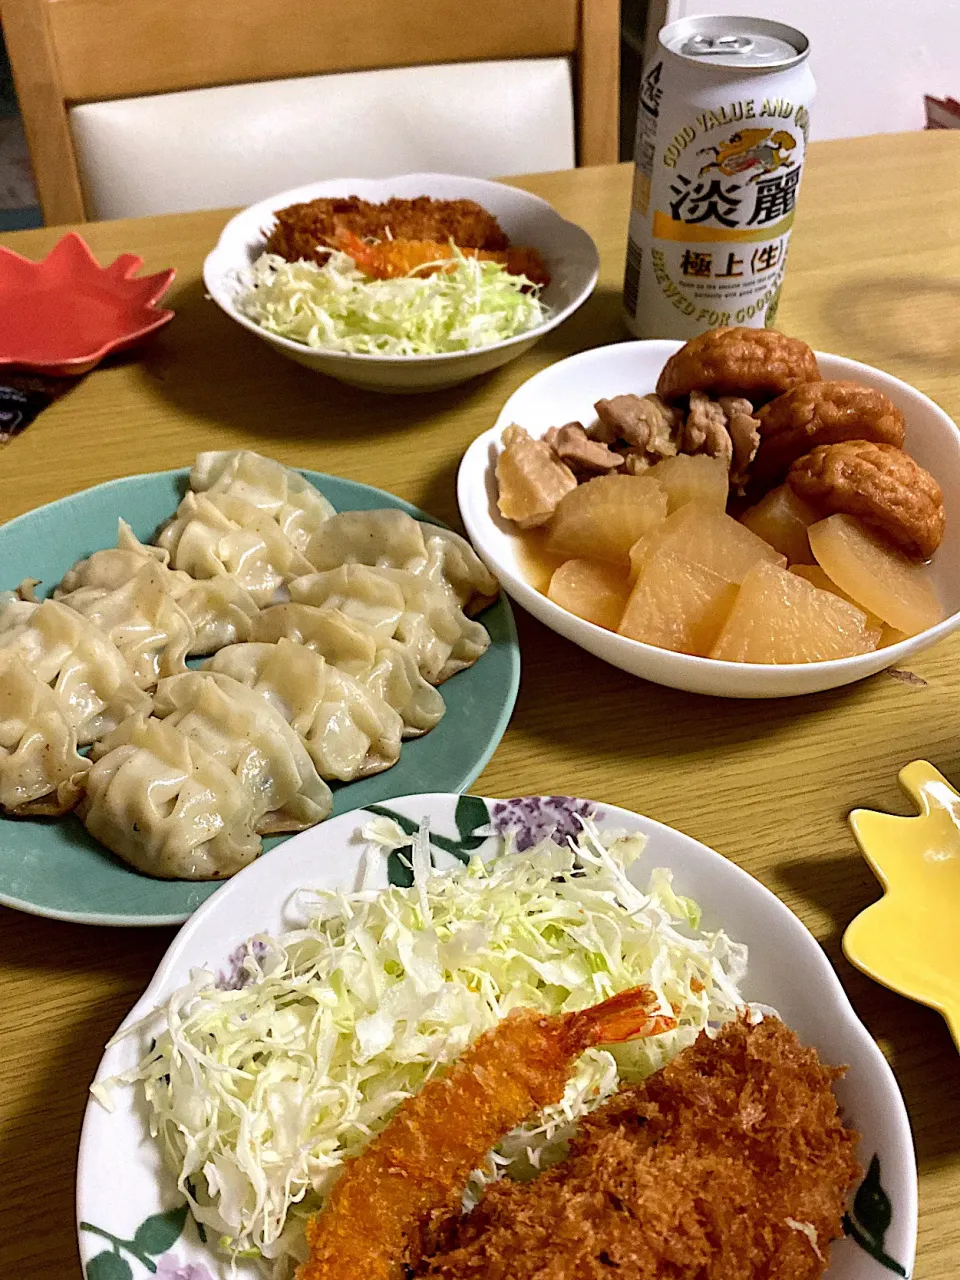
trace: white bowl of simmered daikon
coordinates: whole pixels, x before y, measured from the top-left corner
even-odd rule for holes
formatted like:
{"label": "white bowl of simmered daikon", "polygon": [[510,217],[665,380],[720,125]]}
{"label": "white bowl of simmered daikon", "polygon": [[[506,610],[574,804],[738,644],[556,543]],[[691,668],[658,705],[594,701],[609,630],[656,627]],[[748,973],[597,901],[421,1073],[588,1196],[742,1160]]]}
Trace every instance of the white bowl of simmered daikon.
{"label": "white bowl of simmered daikon", "polygon": [[513,598],[541,621],[591,653],[633,674],[670,687],[716,696],[754,698],[794,696],[845,685],[907,660],[960,627],[960,432],[946,413],[920,391],[878,369],[824,352],[770,330],[715,330],[690,344],[661,340],[629,342],[584,352],[544,369],[514,392],[493,426],[466,451],[457,477],[460,512],[476,549]]}

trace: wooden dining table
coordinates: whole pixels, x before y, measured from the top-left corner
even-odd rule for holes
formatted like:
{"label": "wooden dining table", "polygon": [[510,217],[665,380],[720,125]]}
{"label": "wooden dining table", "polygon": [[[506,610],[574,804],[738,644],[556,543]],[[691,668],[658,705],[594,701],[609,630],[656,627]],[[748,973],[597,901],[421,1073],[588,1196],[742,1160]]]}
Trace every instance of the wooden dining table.
{"label": "wooden dining table", "polygon": [[[847,688],[791,700],[737,701],[700,697],[645,683],[591,656],[517,609],[523,669],[517,708],[502,742],[472,789],[482,794],[571,793],[623,805],[680,829],[736,862],[778,894],[812,931],[832,961],[858,1013],[889,1059],[905,1098],[915,1135],[921,1214],[915,1280],[955,1280],[960,1273],[960,1059],[940,1016],[873,983],[844,960],[839,942],[847,922],[879,896],[879,887],[856,849],[845,818],[855,805],[908,813],[897,772],[912,759],[928,759],[954,782],[960,778],[960,633],[895,669]],[[456,467],[467,444],[493,423],[505,399],[530,375],[573,352],[627,338],[619,310],[632,168],[622,165],[512,179],[587,229],[599,247],[602,265],[597,291],[578,313],[524,356],[494,373],[446,391],[401,397],[360,392],[288,362],[222,314],[204,294],[200,267],[229,213],[200,212],[85,225],[80,230],[102,263],[126,251],[142,256],[147,272],[173,266],[178,274],[167,298],[177,317],[140,349],[108,361],[75,384],[0,452],[0,521],[110,478],[188,465],[198,450],[249,448],[281,460],[385,488],[456,525]],[[778,323],[815,347],[875,365],[919,387],[956,419],[960,412],[960,136],[947,131],[835,141],[809,147]],[[109,1035],[142,992],[173,935],[172,929],[102,929],[0,910],[0,1274],[17,1279],[79,1276],[74,1213],[75,1159],[87,1089]],[[61,227],[2,236],[2,243],[35,259],[53,247]]]}

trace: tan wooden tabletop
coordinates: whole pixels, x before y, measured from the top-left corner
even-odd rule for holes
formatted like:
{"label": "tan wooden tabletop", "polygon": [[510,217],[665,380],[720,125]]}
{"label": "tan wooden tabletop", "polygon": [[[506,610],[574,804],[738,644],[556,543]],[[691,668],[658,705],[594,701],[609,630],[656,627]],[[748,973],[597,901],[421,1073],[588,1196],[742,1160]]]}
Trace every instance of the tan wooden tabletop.
{"label": "tan wooden tabletop", "polygon": [[[914,681],[881,674],[854,687],[791,701],[737,702],[701,698],[643,683],[589,656],[517,610],[524,670],[516,713],[501,745],[474,789],[484,794],[574,793],[627,806],[677,827],[739,863],[782,897],[824,945],[861,1017],[887,1054],[904,1093],[914,1129],[920,1177],[920,1230],[916,1280],[956,1280],[960,1266],[960,1062],[940,1017],[871,983],[842,959],[839,939],[850,918],[878,896],[878,887],[855,849],[844,818],[856,804],[907,812],[895,778],[904,763],[925,757],[955,781],[960,777],[960,633],[911,663]],[[462,452],[519,384],[545,365],[578,350],[622,339],[619,306],[631,172],[621,166],[541,176],[520,182],[589,230],[602,252],[601,280],[593,298],[576,316],[514,364],[462,387],[429,395],[387,398],[342,387],[285,360],[229,320],[204,295],[199,269],[226,216],[212,212],[90,225],[82,231],[102,262],[125,250],[142,255],[148,271],[174,265],[179,275],[167,298],[178,316],[149,346],[91,373],[0,452],[0,520],[112,477],[188,464],[198,449],[247,447],[305,466],[383,487],[455,523],[455,472]],[[960,418],[960,134],[934,132],[823,143],[810,148],[781,305],[780,325],[818,348],[867,361],[911,382]],[[172,930],[107,930],[38,919],[0,908],[0,1275],[79,1277],[74,1224],[74,1166],[86,1091],[107,1038],[144,988],[172,935]],[[45,253],[61,233],[46,229],[5,236],[3,242],[32,257]]]}

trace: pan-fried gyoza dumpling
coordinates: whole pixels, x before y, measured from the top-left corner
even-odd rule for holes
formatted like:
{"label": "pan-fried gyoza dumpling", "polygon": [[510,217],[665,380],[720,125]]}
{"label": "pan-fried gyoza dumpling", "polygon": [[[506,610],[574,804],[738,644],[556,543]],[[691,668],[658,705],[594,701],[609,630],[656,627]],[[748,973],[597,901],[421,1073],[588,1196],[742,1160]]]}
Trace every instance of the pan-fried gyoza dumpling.
{"label": "pan-fried gyoza dumpling", "polygon": [[294,577],[310,571],[311,567],[271,517],[250,504],[221,495],[196,494],[188,490],[173,518],[158,535],[158,546],[169,552],[172,565],[198,579],[232,576],[250,595],[259,607],[286,599],[285,583]]}
{"label": "pan-fried gyoza dumpling", "polygon": [[0,650],[0,811],[16,816],[58,816],[71,810],[82,795],[82,778],[91,763],[78,754],[76,732],[67,719],[55,691],[35,675],[12,649]]}
{"label": "pan-fried gyoza dumpling", "polygon": [[108,592],[124,587],[148,565],[152,568],[155,581],[174,599],[190,621],[195,633],[188,654],[206,655],[225,645],[248,639],[258,605],[236,579],[224,575],[197,581],[186,572],[169,568],[169,552],[163,548],[140,543],[127,523],[122,518],[119,522],[117,546],[96,552],[73,566],[53,593],[54,598],[71,603],[67,598],[82,589],[98,589]]}
{"label": "pan-fried gyoza dumpling", "polygon": [[85,791],[77,812],[92,835],[137,870],[156,877],[203,880],[228,878],[257,856],[262,846],[255,829],[257,815],[252,794],[228,767],[169,721],[138,715],[127,720],[97,746],[98,759],[85,778]]}
{"label": "pan-fried gyoza dumpling", "polygon": [[381,698],[401,716],[404,737],[418,736],[434,727],[446,710],[443,698],[423,677],[412,654],[396,640],[380,636],[357,618],[338,609],[295,603],[274,606],[261,612],[254,627],[254,638],[267,643],[287,639],[314,649],[331,665],[355,678]]}
{"label": "pan-fried gyoza dumpling", "polygon": [[293,579],[287,586],[292,601],[338,611],[359,623],[379,639],[392,638],[406,609],[404,593],[398,585],[374,569],[364,565],[353,563]]}
{"label": "pan-fried gyoza dumpling", "polygon": [[249,643],[224,648],[205,664],[204,671],[238,681],[268,701],[301,736],[322,778],[348,781],[383,771],[395,764],[399,756],[402,724],[398,713],[379,696],[346,673],[331,666],[313,649],[282,638],[278,643]]}
{"label": "pan-fried gyoza dumpling", "polygon": [[108,591],[123,587],[147,562],[167,570],[170,556],[162,548],[141,544],[126,521],[119,519],[117,546],[97,551],[85,559],[79,561],[69,570],[53,593],[54,599],[58,599],[80,588],[93,587]]}
{"label": "pan-fried gyoza dumpling", "polygon": [[337,610],[327,609],[292,602],[271,607],[260,612],[254,623],[252,639],[257,642],[275,643],[282,639],[288,639],[297,644],[311,647],[333,665],[350,672],[360,667],[371,666],[375,659],[377,642],[374,634]]}
{"label": "pan-fried gyoza dumpling", "polygon": [[425,522],[419,522],[397,508],[386,508],[363,511],[347,511],[331,517],[304,549],[305,556],[319,570],[330,570],[342,565],[358,564],[373,567],[400,569],[416,574],[428,576],[436,585],[445,587],[462,607],[472,614],[488,604],[498,595],[498,584],[484,566],[466,540],[453,532]]}
{"label": "pan-fried gyoza dumpling", "polygon": [[369,510],[352,510],[336,514],[324,523],[305,548],[304,554],[316,570],[330,570],[346,564],[385,565],[416,570],[426,564],[426,547],[419,522],[395,507]]}
{"label": "pan-fried gyoza dumpling", "polygon": [[75,730],[79,746],[87,745],[108,733],[130,714],[149,710],[150,698],[135,682],[131,671],[113,642],[93,622],[61,603],[50,600],[30,606],[25,601],[9,606],[0,615],[0,649],[13,651],[44,684],[52,686],[68,723]]}
{"label": "pan-fried gyoza dumpling", "polygon": [[[425,575],[388,567],[353,564],[338,572],[313,574],[291,581],[288,587],[292,601],[324,607],[328,601],[343,601],[337,606],[346,613],[348,607],[357,621],[365,621],[366,602],[380,596],[385,599],[390,587],[401,594],[403,606],[390,635],[406,647],[416,662],[423,677],[431,684],[441,683],[457,672],[473,664],[489,646],[489,636],[481,624],[468,618],[449,589]],[[385,637],[387,619],[378,633]],[[338,583],[336,593],[331,593],[331,582]],[[346,585],[339,587],[341,574]]]}
{"label": "pan-fried gyoza dumpling", "polygon": [[234,773],[253,799],[257,830],[260,834],[301,830],[322,820],[332,811],[331,791],[319,776],[299,736],[275,708],[236,680],[199,671],[191,671],[159,682],[155,699],[155,713],[171,722]]}
{"label": "pan-fried gyoza dumpling", "polygon": [[442,683],[456,673],[473,665],[490,645],[490,637],[481,623],[467,617],[446,588],[433,582],[429,578],[398,569],[382,568],[377,571],[399,586],[404,595],[406,608],[394,637],[412,653],[425,679],[434,684]]}
{"label": "pan-fried gyoza dumpling", "polygon": [[378,693],[386,702],[397,710],[403,721],[405,738],[419,736],[433,728],[444,715],[446,708],[442,695],[422,675],[415,657],[408,647],[396,639],[378,641],[374,663],[367,671],[354,673],[368,688]]}
{"label": "pan-fried gyoza dumpling", "polygon": [[[320,492],[297,472],[275,460],[250,451],[209,451],[198,454],[190,475],[190,487],[195,491],[237,499],[271,516],[298,550],[303,552],[322,524],[334,514],[334,508]],[[228,506],[220,509],[231,515]]]}
{"label": "pan-fried gyoza dumpling", "polygon": [[499,594],[499,584],[495,577],[488,571],[467,540],[451,530],[421,522],[420,526],[425,540],[426,562],[423,572],[433,581],[448,587],[468,615],[472,616],[493,602]]}
{"label": "pan-fried gyoza dumpling", "polygon": [[189,585],[174,597],[194,627],[195,639],[189,655],[208,655],[227,645],[245,641],[250,638],[258,607],[252,596],[235,578],[223,575],[200,581],[189,580],[189,575],[183,574]]}
{"label": "pan-fried gyoza dumpling", "polygon": [[170,572],[154,561],[145,560],[137,571],[126,583],[111,590],[96,586],[82,586],[60,596],[60,602],[94,622],[113,642],[130,667],[138,685],[145,690],[154,687],[160,678],[186,671],[186,656],[195,650],[196,634],[190,619],[166,588],[165,576]]}

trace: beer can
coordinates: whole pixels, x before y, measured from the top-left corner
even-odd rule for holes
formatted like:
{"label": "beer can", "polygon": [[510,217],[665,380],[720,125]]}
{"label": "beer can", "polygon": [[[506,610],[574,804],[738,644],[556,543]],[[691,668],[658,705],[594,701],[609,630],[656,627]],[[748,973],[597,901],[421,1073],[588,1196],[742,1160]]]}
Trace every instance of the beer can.
{"label": "beer can", "polygon": [[816,87],[807,61],[809,42],[798,30],[766,19],[696,16],[671,23],[660,31],[657,49],[644,70],[641,83],[624,295],[626,325],[636,337],[690,338],[717,325],[773,326],[776,314],[809,130],[809,112]]}

